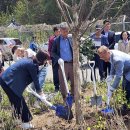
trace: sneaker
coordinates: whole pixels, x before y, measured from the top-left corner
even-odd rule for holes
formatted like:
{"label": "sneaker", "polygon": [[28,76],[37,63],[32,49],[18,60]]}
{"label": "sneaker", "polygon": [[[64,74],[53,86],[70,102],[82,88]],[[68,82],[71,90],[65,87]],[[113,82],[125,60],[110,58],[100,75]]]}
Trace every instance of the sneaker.
{"label": "sneaker", "polygon": [[2,101],[2,95],[0,95],[0,104]]}
{"label": "sneaker", "polygon": [[128,114],[128,109],[126,104],[123,104],[121,108],[119,109],[117,109],[119,114],[121,114],[123,116]]}
{"label": "sneaker", "polygon": [[36,108],[40,109],[41,108],[40,105],[39,101],[35,100],[37,101],[35,101],[33,106]]}
{"label": "sneaker", "polygon": [[59,88],[55,88],[55,92],[58,92],[59,90]]}
{"label": "sneaker", "polygon": [[22,123],[21,126],[21,128],[25,130],[30,129],[35,127],[29,122],[26,123]]}

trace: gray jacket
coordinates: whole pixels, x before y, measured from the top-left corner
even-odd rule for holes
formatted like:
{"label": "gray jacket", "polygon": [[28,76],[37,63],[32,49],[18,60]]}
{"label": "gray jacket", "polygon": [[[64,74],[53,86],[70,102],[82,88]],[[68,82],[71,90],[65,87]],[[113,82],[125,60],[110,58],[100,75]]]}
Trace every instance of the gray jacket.
{"label": "gray jacket", "polygon": [[112,85],[112,87],[116,89],[118,86],[122,76],[124,76],[129,82],[130,80],[130,55],[127,54],[123,52],[116,50],[110,50],[111,54],[110,58],[111,68],[110,75],[115,75],[114,81]]}

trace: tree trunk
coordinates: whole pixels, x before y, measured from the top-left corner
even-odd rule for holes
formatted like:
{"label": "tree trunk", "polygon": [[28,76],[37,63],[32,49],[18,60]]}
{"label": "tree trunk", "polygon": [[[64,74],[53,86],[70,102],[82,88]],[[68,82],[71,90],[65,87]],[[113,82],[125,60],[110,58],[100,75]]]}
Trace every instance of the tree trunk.
{"label": "tree trunk", "polygon": [[73,65],[74,79],[75,94],[75,106],[76,118],[76,122],[77,124],[81,124],[83,120],[83,118],[81,109],[80,94],[81,89],[80,91],[81,84],[80,81],[80,76],[79,61],[79,42],[77,41],[78,33],[79,35],[78,31],[74,31],[73,36],[72,34],[73,46]]}

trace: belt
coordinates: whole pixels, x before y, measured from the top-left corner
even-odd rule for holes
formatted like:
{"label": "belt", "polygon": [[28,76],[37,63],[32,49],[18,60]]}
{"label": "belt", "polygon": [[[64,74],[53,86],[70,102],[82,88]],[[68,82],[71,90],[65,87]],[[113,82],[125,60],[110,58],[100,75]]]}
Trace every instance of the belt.
{"label": "belt", "polygon": [[74,61],[70,60],[72,61],[64,61],[64,63],[72,63]]}

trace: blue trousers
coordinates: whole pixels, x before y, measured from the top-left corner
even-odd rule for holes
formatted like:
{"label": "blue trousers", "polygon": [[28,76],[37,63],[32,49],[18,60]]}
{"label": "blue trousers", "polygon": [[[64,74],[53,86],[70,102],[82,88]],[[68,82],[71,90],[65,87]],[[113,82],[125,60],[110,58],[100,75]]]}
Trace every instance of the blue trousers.
{"label": "blue trousers", "polygon": [[122,86],[124,91],[126,92],[126,97],[127,103],[130,103],[130,81],[128,81],[125,77],[124,75],[123,77]]}
{"label": "blue trousers", "polygon": [[[11,105],[14,109],[13,108],[14,112],[14,116],[20,118],[18,119],[22,119],[22,122],[28,122],[32,120],[32,116],[29,110],[23,97],[23,96],[20,97],[15,94],[9,87],[2,79],[0,76],[0,84],[3,89],[7,95],[11,104]],[[19,86],[14,86],[17,87]]]}
{"label": "blue trousers", "polygon": [[40,69],[38,74],[40,87],[43,88],[43,87],[45,83],[45,79],[47,74],[47,67],[43,67],[41,70]]}
{"label": "blue trousers", "polygon": [[[40,88],[43,88],[45,83],[45,79],[47,74],[47,66],[43,67],[39,70],[38,76],[39,80]],[[34,83],[31,83],[31,89],[32,87],[35,91],[35,88]]]}

